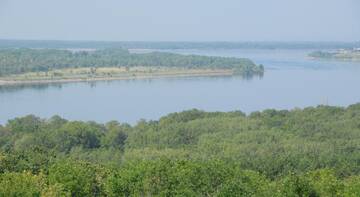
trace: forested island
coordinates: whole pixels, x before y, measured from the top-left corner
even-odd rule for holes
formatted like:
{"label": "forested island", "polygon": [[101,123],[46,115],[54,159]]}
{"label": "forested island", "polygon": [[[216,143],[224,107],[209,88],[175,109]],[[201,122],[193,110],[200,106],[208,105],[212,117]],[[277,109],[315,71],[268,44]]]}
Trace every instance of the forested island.
{"label": "forested island", "polygon": [[360,61],[360,48],[355,48],[357,49],[341,49],[334,52],[316,51],[309,54],[309,58],[310,57],[317,59],[339,60],[346,61]]}
{"label": "forested island", "polygon": [[257,65],[250,60],[245,58],[212,57],[193,55],[184,55],[160,52],[140,53],[130,53],[127,49],[117,49],[89,50],[79,50],[81,51],[54,49],[6,49],[0,50],[0,80],[4,84],[31,82],[38,82],[90,80],[104,80],[155,77],[178,76],[210,76],[237,75],[247,77],[258,76],[262,76],[265,68],[261,65]]}
{"label": "forested island", "polygon": [[13,119],[0,128],[0,196],[258,196],[342,196],[347,197],[360,196],[360,103],[345,108],[324,106],[290,110],[267,110],[246,115],[240,111],[228,112],[205,112],[196,109],[167,115],[156,121],[141,120],[134,126],[114,121],[103,124],[93,122],[69,121],[57,116],[47,119],[42,119],[32,115]]}

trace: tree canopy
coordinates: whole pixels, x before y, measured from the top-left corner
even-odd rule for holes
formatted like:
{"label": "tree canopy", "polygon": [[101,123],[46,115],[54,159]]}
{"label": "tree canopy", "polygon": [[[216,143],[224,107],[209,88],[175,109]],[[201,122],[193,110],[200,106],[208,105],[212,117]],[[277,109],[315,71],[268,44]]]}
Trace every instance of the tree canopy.
{"label": "tree canopy", "polygon": [[254,64],[251,60],[244,58],[216,57],[193,55],[184,55],[162,52],[140,53],[130,53],[128,50],[119,48],[107,49],[91,51],[75,51],[56,49],[4,49],[0,50],[0,76],[4,76],[12,74],[20,74],[30,72],[45,72],[56,69],[89,67],[93,68],[102,67],[132,67],[136,66],[151,67],[165,67],[188,68],[204,68],[213,69],[217,68],[234,70],[236,74],[247,76],[258,75],[262,75],[264,71],[263,66]]}
{"label": "tree canopy", "polygon": [[229,112],[206,112],[195,109],[167,115],[156,121],[139,121],[135,126],[114,121],[103,124],[93,122],[71,121],[55,116],[49,119],[42,119],[32,115],[13,119],[0,128],[0,196],[350,196],[360,196],[360,103],[345,108],[339,107],[321,106],[290,110],[265,110],[247,115],[239,111]]}

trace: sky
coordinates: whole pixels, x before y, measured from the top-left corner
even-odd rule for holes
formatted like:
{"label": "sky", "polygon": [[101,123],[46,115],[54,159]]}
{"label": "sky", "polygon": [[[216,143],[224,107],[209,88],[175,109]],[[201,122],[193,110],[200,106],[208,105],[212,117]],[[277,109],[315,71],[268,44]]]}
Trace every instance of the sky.
{"label": "sky", "polygon": [[360,41],[360,0],[354,0],[0,0],[0,39],[62,40],[130,41]]}

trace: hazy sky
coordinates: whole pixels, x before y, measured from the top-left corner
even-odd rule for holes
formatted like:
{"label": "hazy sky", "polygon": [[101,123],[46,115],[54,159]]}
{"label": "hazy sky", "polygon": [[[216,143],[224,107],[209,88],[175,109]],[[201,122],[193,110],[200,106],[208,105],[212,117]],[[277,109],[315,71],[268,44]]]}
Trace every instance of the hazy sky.
{"label": "hazy sky", "polygon": [[0,0],[0,39],[30,39],[65,40],[103,40],[126,41],[360,41],[360,0]]}

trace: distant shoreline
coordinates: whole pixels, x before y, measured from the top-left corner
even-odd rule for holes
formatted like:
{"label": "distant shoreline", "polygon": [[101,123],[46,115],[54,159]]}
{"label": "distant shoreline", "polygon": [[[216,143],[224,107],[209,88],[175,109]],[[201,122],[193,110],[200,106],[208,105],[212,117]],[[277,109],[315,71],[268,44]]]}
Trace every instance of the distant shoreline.
{"label": "distant shoreline", "polygon": [[359,62],[360,60],[360,48],[355,48],[357,49],[340,49],[335,52],[317,51],[315,51],[307,55],[310,57],[310,58],[318,60],[335,60],[340,61],[355,62]]}
{"label": "distant shoreline", "polygon": [[149,74],[138,74],[131,76],[104,77],[71,78],[55,79],[32,79],[26,80],[6,79],[0,78],[0,86],[8,86],[32,84],[43,84],[66,83],[86,82],[105,81],[110,81],[131,80],[146,79],[167,78],[190,77],[200,77],[223,76],[233,76],[233,71],[229,70],[223,70],[221,71],[206,71],[194,73],[166,73],[160,74],[162,73],[155,74],[157,73]]}

